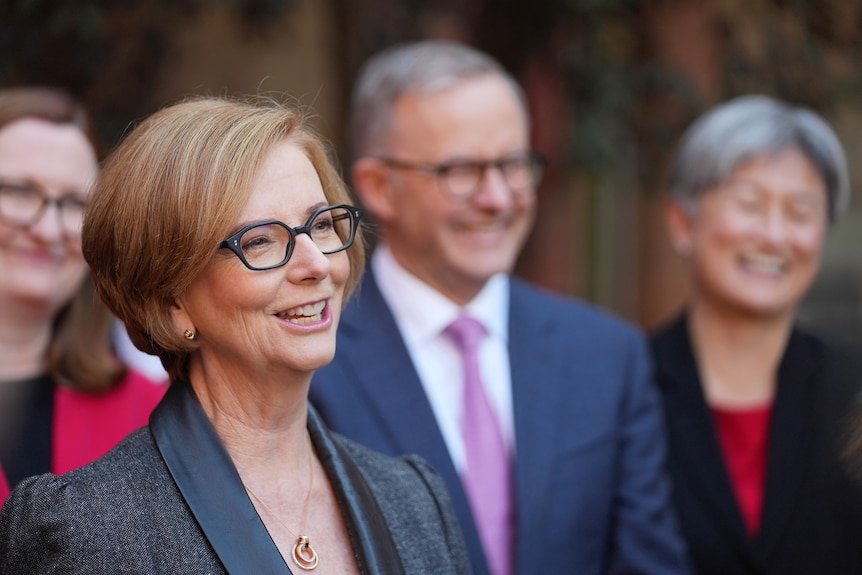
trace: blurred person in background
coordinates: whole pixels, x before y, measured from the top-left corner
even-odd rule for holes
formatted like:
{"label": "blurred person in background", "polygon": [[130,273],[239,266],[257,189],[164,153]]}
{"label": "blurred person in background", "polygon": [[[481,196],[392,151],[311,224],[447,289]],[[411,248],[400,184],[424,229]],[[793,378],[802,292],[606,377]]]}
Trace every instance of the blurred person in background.
{"label": "blurred person in background", "polygon": [[452,493],[476,575],[579,573],[583,575],[614,573],[664,574],[687,573],[686,557],[671,511],[660,402],[652,382],[647,344],[641,333],[609,314],[578,302],[542,291],[510,275],[518,255],[533,225],[542,158],[530,147],[530,125],[525,98],[516,81],[492,58],[467,46],[449,42],[429,41],[393,46],[370,59],[355,85],[352,106],[353,181],[358,197],[379,223],[382,235],[356,299],[344,310],[335,360],[315,374],[310,397],[331,427],[349,437],[387,454],[418,453],[440,471]]}
{"label": "blurred person in background", "polygon": [[116,321],[113,327],[111,336],[113,345],[119,358],[131,368],[143,374],[154,381],[167,383],[168,376],[160,360],[157,355],[146,353],[138,349],[131,340],[125,327],[122,322]]}
{"label": "blurred person in background", "polygon": [[101,297],[124,323],[135,346],[158,354],[171,377],[169,389],[148,423],[96,462],[62,476],[47,474],[21,482],[0,513],[0,572],[9,575],[37,573],[241,573],[258,574],[293,573],[393,575],[468,575],[469,567],[465,546],[443,480],[419,457],[388,458],[330,432],[307,402],[312,373],[333,358],[341,308],[362,275],[365,259],[358,209],[346,203],[350,197],[322,142],[297,110],[271,101],[195,98],[163,109],[138,125],[106,161],[87,209],[82,246]]}
{"label": "blurred person in background", "polygon": [[713,108],[692,125],[682,139],[671,173],[667,221],[673,246],[686,262],[692,288],[684,313],[650,338],[668,424],[670,467],[677,513],[697,571],[701,575],[855,574],[862,566],[862,503],[859,491],[851,485],[839,456],[846,439],[847,411],[859,397],[859,372],[844,354],[795,326],[797,308],[817,274],[828,233],[849,202],[849,181],[843,149],[832,129],[815,113],[767,96],[743,96]]}
{"label": "blurred person in background", "polygon": [[111,330],[115,319],[99,301],[81,251],[82,216],[98,166],[99,146],[84,107],[60,90],[33,87],[0,89],[0,465],[0,506],[16,483],[29,476],[50,471],[61,473],[74,469],[104,454],[130,432],[146,423],[149,415],[164,393],[164,388],[125,366],[117,357],[111,343]]}

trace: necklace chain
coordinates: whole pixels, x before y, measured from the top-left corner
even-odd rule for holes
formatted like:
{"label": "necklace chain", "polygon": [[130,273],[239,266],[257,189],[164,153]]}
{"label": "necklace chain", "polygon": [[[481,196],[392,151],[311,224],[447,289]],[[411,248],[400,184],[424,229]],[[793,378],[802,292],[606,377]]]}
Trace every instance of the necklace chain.
{"label": "necklace chain", "polygon": [[[243,483],[245,489],[266,511],[296,539],[291,554],[293,562],[302,569],[308,571],[315,569],[320,561],[316,551],[312,548],[307,535],[301,534],[297,536],[263,500],[247,486]],[[312,458],[313,448],[309,437],[308,444],[309,486],[303,510],[300,527],[300,532],[304,531],[314,482],[314,468]]]}

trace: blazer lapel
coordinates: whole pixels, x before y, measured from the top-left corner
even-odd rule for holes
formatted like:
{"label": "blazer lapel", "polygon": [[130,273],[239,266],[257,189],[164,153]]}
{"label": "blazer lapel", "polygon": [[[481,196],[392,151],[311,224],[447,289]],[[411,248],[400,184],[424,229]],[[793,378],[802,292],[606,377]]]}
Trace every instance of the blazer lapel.
{"label": "blazer lapel", "polygon": [[803,482],[812,457],[814,431],[816,426],[816,413],[818,396],[815,376],[818,370],[819,361],[814,351],[795,331],[791,336],[779,368],[778,379],[779,383],[774,404],[771,425],[764,502],[761,531],[756,541],[757,547],[766,555],[775,547],[793,511],[798,492]]}
{"label": "blazer lapel", "polygon": [[[534,300],[516,279],[510,281],[509,355],[512,384],[512,397],[517,464],[515,476],[517,494],[518,528],[519,533],[541,532],[545,526],[523,524],[527,518],[542,519],[540,515],[527,510],[550,508],[542,500],[550,494],[548,482],[554,475],[547,470],[556,468],[555,455],[560,452],[555,448],[559,440],[554,433],[562,427],[556,423],[564,406],[559,400],[560,367],[551,350],[550,343],[560,337],[556,332],[554,318],[536,307]],[[519,548],[519,557],[529,557],[533,550]],[[526,537],[518,537],[518,541],[525,541]]]}
{"label": "blazer lapel", "polygon": [[233,462],[199,404],[189,384],[172,383],[163,400],[150,417],[150,427],[156,444],[178,488],[203,532],[228,573],[291,573],[248,497]]}
{"label": "blazer lapel", "polygon": [[[175,482],[208,540],[229,573],[291,573],[249,499],[231,459],[202,409],[189,384],[171,384],[164,400],[152,415],[150,426],[157,446]],[[311,438],[334,489],[361,572],[373,575],[404,575],[398,552],[382,511],[356,465],[335,441],[314,410],[309,406],[308,427]],[[225,529],[232,524],[235,529]]]}
{"label": "blazer lapel", "polygon": [[[361,297],[354,298],[343,314],[338,336],[338,351],[341,359],[351,367],[356,378],[356,393],[363,397],[362,405],[373,411],[374,418],[386,431],[393,453],[419,453],[441,475],[448,487],[471,556],[474,560],[474,571],[479,575],[487,572],[487,566],[475,564],[475,558],[483,556],[481,545],[462,483],[452,461],[429,402],[393,316],[379,290],[373,272],[368,270],[360,287]],[[386,350],[386,357],[380,357],[380,349]]]}
{"label": "blazer lapel", "polygon": [[[386,430],[388,439],[396,453],[419,453],[441,472],[447,465],[454,472],[445,443],[417,373],[392,315],[384,301],[370,270],[361,286],[361,298],[356,298],[345,312],[341,322],[338,347],[339,354],[354,368],[359,393],[364,397],[364,404],[372,409],[376,418]],[[381,358],[380,350],[387,350]],[[412,433],[403,433],[408,428]]]}
{"label": "blazer lapel", "polygon": [[313,408],[309,405],[308,414],[308,427],[311,437],[334,488],[352,545],[355,550],[361,573],[380,575],[404,575],[404,570],[394,541],[383,514],[375,498],[354,462],[334,440]]}
{"label": "blazer lapel", "polygon": [[699,372],[687,328],[687,321],[684,315],[664,333],[652,341],[659,384],[663,387],[666,415],[668,422],[671,454],[679,460],[679,465],[670,465],[708,509],[730,546],[752,565],[761,565],[760,560],[755,555],[733,491],[715,431],[712,415],[704,397]]}

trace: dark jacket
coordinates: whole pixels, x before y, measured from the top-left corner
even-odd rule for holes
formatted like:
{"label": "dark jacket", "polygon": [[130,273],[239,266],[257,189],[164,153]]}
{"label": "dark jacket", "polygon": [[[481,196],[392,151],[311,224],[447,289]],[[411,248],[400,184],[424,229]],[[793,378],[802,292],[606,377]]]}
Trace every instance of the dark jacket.
{"label": "dark jacket", "polygon": [[859,572],[862,556],[862,497],[848,476],[839,455],[846,437],[848,415],[857,400],[860,381],[857,370],[849,360],[814,336],[793,330],[779,366],[777,390],[770,424],[765,493],[760,534],[749,538],[734,494],[702,388],[685,315],[650,338],[658,382],[664,402],[669,436],[669,464],[674,490],[674,500],[681,528],[697,571],[701,575],[845,575]]}
{"label": "dark jacket", "polygon": [[[665,454],[663,423],[645,338],[632,327],[606,313],[582,303],[543,292],[513,277],[510,282],[509,345],[515,440],[515,476],[517,517],[516,572],[520,575],[593,575],[620,574],[679,575],[691,573],[670,507],[670,488],[664,468]],[[315,374],[309,396],[330,428],[372,448],[391,455],[418,453],[440,472],[448,487],[464,532],[475,575],[487,575],[488,571],[467,497],[405,343],[372,273],[366,273],[357,297],[353,298],[341,317],[335,360]]]}

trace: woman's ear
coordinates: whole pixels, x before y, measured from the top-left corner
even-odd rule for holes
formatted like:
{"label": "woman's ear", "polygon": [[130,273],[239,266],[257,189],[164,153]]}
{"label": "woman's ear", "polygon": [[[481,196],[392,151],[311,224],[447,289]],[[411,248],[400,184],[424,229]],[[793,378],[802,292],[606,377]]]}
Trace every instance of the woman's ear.
{"label": "woman's ear", "polygon": [[391,175],[388,167],[381,161],[375,158],[366,157],[355,161],[352,166],[351,172],[354,189],[362,204],[378,221],[385,222],[394,218],[396,213],[391,197],[392,191],[390,179]]}
{"label": "woman's ear", "polygon": [[171,318],[174,330],[177,334],[184,335],[187,339],[191,339],[185,334],[190,333],[194,334],[196,329],[193,321],[186,311],[181,298],[177,298],[171,306]]}
{"label": "woman's ear", "polygon": [[668,200],[665,204],[664,212],[666,225],[669,235],[671,243],[678,255],[684,258],[688,257],[691,253],[693,247],[694,215],[691,209],[688,209],[679,202],[675,200]]}

